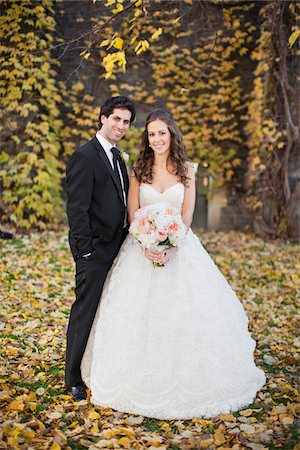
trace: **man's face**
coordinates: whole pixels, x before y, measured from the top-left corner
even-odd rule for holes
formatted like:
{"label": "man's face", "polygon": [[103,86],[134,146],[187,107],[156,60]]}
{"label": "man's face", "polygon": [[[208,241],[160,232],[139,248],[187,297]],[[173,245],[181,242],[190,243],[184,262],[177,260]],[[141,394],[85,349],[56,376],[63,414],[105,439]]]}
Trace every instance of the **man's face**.
{"label": "man's face", "polygon": [[102,126],[99,133],[113,145],[121,139],[126,133],[130,125],[131,113],[129,110],[125,109],[115,108],[112,113],[107,117],[102,114],[101,119]]}

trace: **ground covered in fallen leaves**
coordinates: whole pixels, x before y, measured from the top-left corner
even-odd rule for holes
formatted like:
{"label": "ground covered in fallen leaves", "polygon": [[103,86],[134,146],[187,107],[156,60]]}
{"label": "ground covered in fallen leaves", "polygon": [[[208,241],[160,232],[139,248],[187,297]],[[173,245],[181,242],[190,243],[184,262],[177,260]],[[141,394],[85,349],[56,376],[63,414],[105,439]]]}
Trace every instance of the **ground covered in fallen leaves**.
{"label": "ground covered in fallen leaves", "polygon": [[196,418],[189,421],[163,421],[120,413],[107,408],[95,407],[86,400],[75,404],[64,392],[63,379],[66,323],[73,298],[73,285],[74,269],[67,242],[67,231],[47,232],[0,242],[1,254],[0,268],[1,278],[0,290],[1,308],[0,334],[1,338],[0,399],[0,449],[94,449],[105,448],[154,449],[248,449],[258,450],[266,448],[300,449],[297,437],[297,428],[299,424],[299,398],[296,369],[299,342],[296,337],[299,330],[299,313],[297,309],[296,289],[299,285],[299,267],[296,271],[298,246],[280,242],[266,242],[254,236],[240,233],[201,233],[202,242],[239,296],[249,317],[249,328],[258,345],[255,354],[256,364],[265,370],[267,382],[253,403],[243,410],[232,414],[224,414],[209,420]]}

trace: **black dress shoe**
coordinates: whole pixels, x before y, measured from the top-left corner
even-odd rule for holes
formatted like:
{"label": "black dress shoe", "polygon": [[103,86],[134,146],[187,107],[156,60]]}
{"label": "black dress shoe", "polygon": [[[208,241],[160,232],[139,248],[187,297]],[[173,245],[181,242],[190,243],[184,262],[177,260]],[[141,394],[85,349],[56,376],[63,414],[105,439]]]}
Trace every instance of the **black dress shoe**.
{"label": "black dress shoe", "polygon": [[13,234],[9,232],[7,232],[0,230],[0,238],[3,239],[13,239]]}
{"label": "black dress shoe", "polygon": [[70,394],[72,395],[74,401],[79,401],[84,400],[87,398],[87,394],[85,389],[83,385],[80,385],[76,386],[72,386],[70,390]]}

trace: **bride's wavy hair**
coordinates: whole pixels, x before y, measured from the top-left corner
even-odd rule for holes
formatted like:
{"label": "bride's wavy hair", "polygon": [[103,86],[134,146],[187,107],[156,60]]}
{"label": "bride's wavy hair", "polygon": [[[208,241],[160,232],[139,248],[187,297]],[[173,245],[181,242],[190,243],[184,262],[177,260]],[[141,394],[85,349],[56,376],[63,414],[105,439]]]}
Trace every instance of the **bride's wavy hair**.
{"label": "bride's wavy hair", "polygon": [[161,120],[166,124],[170,132],[171,138],[169,159],[172,169],[172,173],[178,176],[181,183],[187,185],[188,179],[187,174],[186,155],[184,147],[182,135],[171,114],[166,110],[159,109],[154,111],[148,115],[142,137],[141,151],[137,160],[134,165],[133,169],[136,177],[139,183],[147,183],[151,184],[153,180],[153,175],[152,171],[154,162],[154,153],[152,149],[149,145],[148,132],[148,125],[155,120]]}

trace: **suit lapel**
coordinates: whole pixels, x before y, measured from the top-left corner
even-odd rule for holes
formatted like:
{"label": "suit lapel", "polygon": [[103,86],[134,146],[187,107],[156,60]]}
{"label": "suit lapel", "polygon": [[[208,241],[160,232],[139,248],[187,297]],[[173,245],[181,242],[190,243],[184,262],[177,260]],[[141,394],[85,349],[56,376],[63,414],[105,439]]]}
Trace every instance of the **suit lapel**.
{"label": "suit lapel", "polygon": [[[123,193],[117,176],[114,171],[106,154],[106,153],[96,137],[94,137],[91,141],[96,148],[98,152],[98,154],[100,158],[109,172],[113,180],[118,192],[120,198],[124,203]],[[122,173],[123,175],[123,170]]]}

